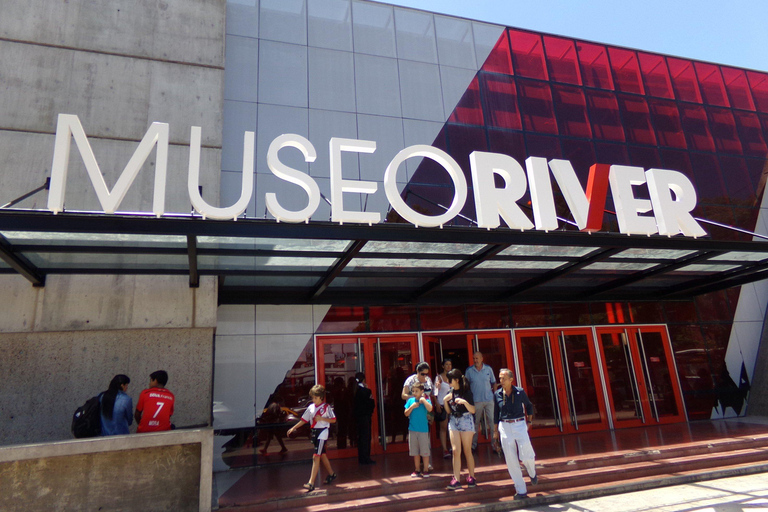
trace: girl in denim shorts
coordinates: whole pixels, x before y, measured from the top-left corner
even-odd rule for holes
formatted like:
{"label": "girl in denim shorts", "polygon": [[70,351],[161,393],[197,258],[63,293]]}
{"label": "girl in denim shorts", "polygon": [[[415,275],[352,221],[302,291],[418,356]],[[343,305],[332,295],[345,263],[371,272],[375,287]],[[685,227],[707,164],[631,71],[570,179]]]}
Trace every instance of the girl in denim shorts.
{"label": "girl in denim shorts", "polygon": [[449,414],[449,423],[448,428],[453,452],[453,476],[447,488],[449,490],[455,490],[460,487],[461,459],[462,447],[466,458],[469,474],[467,481],[467,487],[473,487],[477,485],[474,473],[474,458],[471,450],[475,427],[474,415],[475,410],[473,397],[467,380],[458,369],[452,369],[447,375],[452,390],[444,398],[445,411]]}

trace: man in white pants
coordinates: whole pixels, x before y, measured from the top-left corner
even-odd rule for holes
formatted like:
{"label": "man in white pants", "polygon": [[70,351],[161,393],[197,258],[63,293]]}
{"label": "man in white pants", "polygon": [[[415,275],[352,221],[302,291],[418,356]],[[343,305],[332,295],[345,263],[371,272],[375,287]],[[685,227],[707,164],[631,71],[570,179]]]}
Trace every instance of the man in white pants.
{"label": "man in white pants", "polygon": [[523,389],[515,386],[513,373],[508,369],[501,369],[499,375],[500,389],[494,393],[494,430],[493,437],[495,441],[500,441],[505,457],[509,473],[514,483],[516,492],[515,499],[523,499],[528,498],[526,485],[520,467],[519,460],[523,463],[531,480],[531,484],[535,485],[538,481],[535,468],[535,454],[528,434],[528,430],[533,412],[533,406]]}

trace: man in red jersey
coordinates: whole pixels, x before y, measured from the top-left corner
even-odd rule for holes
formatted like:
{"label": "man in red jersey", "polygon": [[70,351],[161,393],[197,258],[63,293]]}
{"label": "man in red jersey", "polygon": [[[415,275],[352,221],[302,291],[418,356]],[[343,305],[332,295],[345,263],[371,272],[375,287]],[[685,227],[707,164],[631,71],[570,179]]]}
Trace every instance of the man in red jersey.
{"label": "man in red jersey", "polygon": [[160,370],[150,374],[150,387],[142,391],[139,398],[134,416],[138,425],[137,432],[141,433],[171,430],[172,427],[170,419],[174,411],[175,396],[169,390],[165,389],[168,379],[168,375],[166,371]]}

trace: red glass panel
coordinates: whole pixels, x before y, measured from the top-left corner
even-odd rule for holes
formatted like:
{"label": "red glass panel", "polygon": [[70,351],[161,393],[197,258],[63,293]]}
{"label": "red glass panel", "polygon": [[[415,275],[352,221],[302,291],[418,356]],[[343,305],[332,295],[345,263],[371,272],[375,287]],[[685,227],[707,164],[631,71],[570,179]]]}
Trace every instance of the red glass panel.
{"label": "red glass panel", "polygon": [[364,332],[368,330],[366,321],[365,308],[361,307],[347,307],[335,306],[330,308],[320,325],[317,332],[336,332],[341,333]]}
{"label": "red glass panel", "polygon": [[497,42],[494,48],[489,55],[482,67],[484,71],[513,75],[508,35],[505,30]]}
{"label": "red glass panel", "polygon": [[755,194],[752,182],[744,158],[725,156],[721,156],[719,159],[723,177],[725,181],[731,205],[753,206],[755,203]]}
{"label": "red glass panel", "polygon": [[721,67],[724,83],[730,98],[731,105],[736,108],[750,110],[754,110],[755,108],[746,74],[743,70],[725,67]]}
{"label": "red glass panel", "polygon": [[705,103],[720,106],[729,107],[730,105],[719,67],[715,65],[706,63],[696,62],[695,67],[699,82],[701,92]]}
{"label": "red glass panel", "polygon": [[523,80],[518,80],[518,99],[521,113],[524,123],[525,129],[529,131],[544,133],[557,134],[557,124],[555,118],[552,97],[550,88],[548,84]]}
{"label": "red glass panel", "polygon": [[643,144],[656,145],[656,139],[654,130],[651,121],[648,105],[645,99],[639,97],[619,95],[618,101],[628,142],[631,142]]}
{"label": "red glass panel", "polygon": [[[469,169],[469,154],[475,151],[487,151],[487,145],[484,128],[457,125],[448,125],[447,130],[450,154],[459,164],[465,172],[468,177],[470,176]],[[452,180],[443,168],[443,174],[447,184],[451,184]]]}
{"label": "red glass panel", "polygon": [[560,85],[553,85],[553,94],[559,129],[561,134],[579,137],[590,138],[592,135],[586,109],[586,104],[582,88]]}
{"label": "red glass panel", "polygon": [[566,326],[589,325],[591,318],[588,304],[584,303],[576,304],[551,304],[551,308],[552,321],[551,325],[556,326]]}
{"label": "red glass panel", "polygon": [[550,80],[577,85],[581,85],[581,78],[575,44],[572,40],[549,36],[544,36],[544,45],[547,58]]}
{"label": "red glass panel", "polygon": [[[755,204],[745,207],[734,207],[733,211],[735,226],[751,231],[755,231],[757,219],[759,213],[759,209],[754,207],[760,205],[760,197],[758,197]],[[744,235],[746,241],[750,241],[753,239],[748,235]]]}
{"label": "red glass panel", "polygon": [[418,312],[416,306],[404,306],[402,307],[369,307],[369,313],[371,332],[411,331],[418,330]]}
{"label": "red glass panel", "polygon": [[609,47],[609,55],[615,79],[615,86],[618,91],[631,93],[644,94],[644,89],[637,57],[634,51],[611,47]]}
{"label": "red glass panel", "polygon": [[634,322],[645,324],[654,323],[659,324],[664,323],[664,310],[661,303],[641,302],[631,304],[631,307],[634,311]]}
{"label": "red glass panel", "polygon": [[716,155],[708,154],[694,153],[692,152],[690,156],[691,162],[696,178],[696,190],[699,203],[722,204],[728,204],[729,202],[723,181],[718,161]]}
{"label": "red glass panel", "polygon": [[646,170],[653,168],[663,168],[663,166],[659,152],[656,148],[642,147],[629,145],[628,149],[630,165],[642,167]]}
{"label": "red glass panel", "polygon": [[548,159],[561,158],[561,153],[559,139],[556,137],[542,135],[526,134],[526,145],[529,156],[543,157]]}
{"label": "red glass panel", "polygon": [[638,52],[638,58],[645,83],[646,89],[649,95],[671,99],[674,99],[674,94],[670,77],[666,62],[663,56]]}
{"label": "red glass panel", "polygon": [[756,202],[755,206],[759,205],[766,185],[766,180],[768,177],[768,162],[764,159],[757,159],[747,158],[746,161],[747,168],[756,194]]}
{"label": "red glass panel", "polygon": [[623,142],[625,138],[616,98],[614,94],[590,90],[586,91],[587,99],[594,137],[598,139],[610,140]]}
{"label": "red glass panel", "polygon": [[754,101],[758,111],[764,112],[768,112],[768,74],[751,71],[747,71],[747,75],[750,85]]}
{"label": "red glass panel", "polygon": [[508,306],[504,305],[466,305],[467,324],[467,328],[472,329],[507,328],[511,325],[510,314]]}
{"label": "red glass panel", "polygon": [[512,50],[512,59],[516,75],[526,77],[547,80],[546,60],[545,59],[541,36],[538,34],[509,29],[508,31]]}
{"label": "red glass panel", "polygon": [[733,111],[736,126],[741,142],[744,154],[746,155],[764,158],[768,155],[768,146],[763,135],[759,119],[757,114],[750,112]]}
{"label": "red glass panel", "polygon": [[677,98],[686,101],[701,103],[701,96],[693,64],[691,61],[684,60],[668,57],[667,60],[670,74],[676,94]]}
{"label": "red glass panel", "polygon": [[662,146],[676,147],[685,149],[687,147],[685,139],[685,135],[682,130],[677,104],[671,101],[653,99],[649,99],[649,104],[653,123],[655,127],[658,144]]}
{"label": "red glass panel", "polygon": [[485,117],[490,126],[519,130],[522,129],[522,123],[517,103],[517,91],[513,77],[487,74],[480,74],[485,112]]}
{"label": "red glass panel", "polygon": [[608,55],[605,46],[578,41],[576,45],[581,67],[583,84],[587,86],[592,87],[612,90],[614,87],[608,60]]}
{"label": "red glass panel", "polygon": [[673,150],[660,149],[660,153],[662,160],[664,169],[676,170],[683,173],[695,184],[695,179],[691,165],[688,152]]}
{"label": "red glass panel", "polygon": [[549,324],[550,317],[549,312],[549,308],[547,304],[512,304],[511,309],[512,318],[515,328],[526,327],[545,326]]}
{"label": "red glass panel", "polygon": [[[694,211],[694,215],[703,218],[729,226],[736,226],[735,218],[731,207],[718,205],[700,205]],[[731,229],[721,228],[715,225],[708,225],[706,228],[713,240],[742,240],[743,238],[739,233]]]}
{"label": "red glass panel", "polygon": [[613,165],[629,165],[629,157],[627,151],[626,146],[622,144],[596,142],[595,147],[597,162]]}
{"label": "red glass panel", "polygon": [[466,324],[463,306],[430,306],[430,307],[420,307],[420,315],[421,329],[425,330],[466,329]]}
{"label": "red glass panel", "polygon": [[734,118],[731,110],[713,107],[705,107],[710,121],[711,131],[717,151],[735,154],[742,154],[742,146],[737,132]]}
{"label": "red glass panel", "polygon": [[715,148],[714,143],[709,127],[706,112],[702,106],[698,106],[683,104],[679,105],[682,126],[685,134],[689,149],[714,152]]}
{"label": "red glass panel", "polygon": [[449,122],[463,123],[465,124],[484,125],[482,109],[480,101],[479,84],[478,77],[475,77],[470,84],[453,112],[449,118]]}
{"label": "red glass panel", "polygon": [[563,158],[570,161],[575,171],[581,182],[583,187],[586,185],[588,179],[590,167],[597,162],[592,142],[587,140],[566,139],[562,139],[561,142]]}

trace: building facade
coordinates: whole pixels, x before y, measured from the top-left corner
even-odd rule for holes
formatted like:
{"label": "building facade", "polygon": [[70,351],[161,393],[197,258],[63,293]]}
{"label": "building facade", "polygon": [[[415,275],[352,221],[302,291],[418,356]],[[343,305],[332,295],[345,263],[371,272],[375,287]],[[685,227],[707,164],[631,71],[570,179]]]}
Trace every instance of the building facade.
{"label": "building facade", "polygon": [[[350,377],[363,370],[376,395],[374,451],[401,450],[404,439],[399,393],[417,361],[450,358],[463,370],[479,349],[493,368],[511,367],[537,406],[534,436],[559,436],[577,432],[765,413],[768,404],[753,390],[764,389],[768,351],[761,342],[768,298],[764,192],[768,153],[768,74],[359,0],[203,1],[98,7],[73,1],[48,17],[31,16],[30,2],[19,3],[2,22],[3,126],[0,151],[6,158],[3,199],[10,202],[65,169],[66,207],[55,217],[50,211],[54,193],[33,195],[0,215],[6,246],[3,374],[11,377],[1,399],[4,443],[65,438],[73,407],[105,387],[113,373],[127,373],[140,384],[157,365],[167,369],[180,404],[177,425],[213,424],[219,469],[270,461],[259,455],[262,411],[274,401],[297,413],[315,381],[327,385],[340,418],[351,415],[346,400]],[[111,190],[152,122],[168,123],[168,158],[151,148],[115,215],[108,216],[85,167],[82,146],[72,144],[67,166],[49,165],[55,142],[71,139],[57,130],[60,114],[77,115]],[[340,420],[331,449],[339,456],[350,455],[354,434]],[[156,207],[158,163],[167,160],[165,210]],[[201,126],[199,180],[189,183],[195,152],[195,126]],[[69,385],[50,390],[39,371]],[[40,427],[40,405],[58,419]]]}

